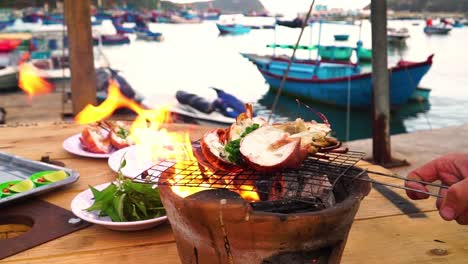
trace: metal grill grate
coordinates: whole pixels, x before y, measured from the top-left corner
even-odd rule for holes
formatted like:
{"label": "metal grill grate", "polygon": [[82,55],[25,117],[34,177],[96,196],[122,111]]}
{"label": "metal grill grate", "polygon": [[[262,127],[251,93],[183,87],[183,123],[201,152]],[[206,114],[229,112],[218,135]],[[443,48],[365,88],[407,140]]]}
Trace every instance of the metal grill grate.
{"label": "metal grill grate", "polygon": [[[255,207],[266,209],[264,201],[268,201],[269,207],[276,208],[275,211],[281,211],[282,206],[289,210],[293,207],[304,207],[304,210],[310,210],[310,205],[320,209],[330,206],[335,202],[333,192],[337,184],[343,184],[347,181],[339,180],[343,178],[357,178],[364,174],[362,170],[354,168],[356,164],[365,154],[361,152],[348,151],[347,153],[320,153],[305,160],[300,169],[288,169],[273,173],[261,173],[257,171],[248,169],[238,172],[211,171],[196,160],[188,160],[180,162],[166,161],[161,162],[149,168],[132,180],[138,182],[157,183],[161,177],[170,178],[169,184],[173,186],[206,189],[226,189],[243,194],[244,199],[249,200],[249,195],[258,195],[259,201],[255,202]],[[295,205],[291,205],[293,200]]]}

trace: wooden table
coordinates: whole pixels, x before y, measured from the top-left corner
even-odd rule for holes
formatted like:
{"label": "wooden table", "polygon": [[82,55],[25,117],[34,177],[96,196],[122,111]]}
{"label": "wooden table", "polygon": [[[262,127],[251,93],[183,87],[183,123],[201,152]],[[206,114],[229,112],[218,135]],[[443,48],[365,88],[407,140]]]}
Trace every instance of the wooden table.
{"label": "wooden table", "polygon": [[[384,190],[376,191],[374,188],[362,203],[351,231],[342,261],[346,263],[468,263],[468,227],[441,220],[434,206],[434,200],[416,201],[413,208],[402,191],[398,190],[391,192]],[[169,223],[150,230],[134,232],[117,232],[95,225],[70,234],[0,261],[2,263],[113,263],[180,263],[175,242]],[[78,157],[65,152],[62,148],[62,142],[69,136],[80,132],[80,127],[74,124],[50,123],[30,126],[10,127],[0,128],[0,151],[10,153],[37,161],[44,155],[49,155],[51,159],[62,161],[66,166],[79,172],[81,176],[79,181],[67,188],[39,197],[42,199],[70,210],[70,202],[78,193],[84,190],[90,185],[96,185],[114,180],[115,174],[106,166],[108,161]],[[190,130],[192,139],[198,139],[207,128],[184,125],[171,125],[170,130]],[[362,161],[359,165],[374,171],[386,171],[382,168]],[[391,196],[393,201],[399,201],[399,206],[405,209],[406,213],[384,196]],[[441,256],[433,254],[435,248],[446,255]],[[370,176],[382,180],[376,176]]]}

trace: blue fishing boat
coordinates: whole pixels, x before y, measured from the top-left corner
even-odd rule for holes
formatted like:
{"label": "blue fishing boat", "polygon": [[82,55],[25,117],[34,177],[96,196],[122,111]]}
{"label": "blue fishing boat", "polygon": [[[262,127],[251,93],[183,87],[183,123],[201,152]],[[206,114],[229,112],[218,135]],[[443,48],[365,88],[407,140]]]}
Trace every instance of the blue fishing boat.
{"label": "blue fishing boat", "polygon": [[424,33],[428,34],[429,35],[434,35],[432,34],[439,35],[446,35],[450,32],[452,28],[451,27],[437,26],[425,26],[424,29]]}
{"label": "blue fishing boat", "polygon": [[[360,108],[369,108],[372,102],[371,73],[360,73],[359,67],[351,64],[325,63],[320,61],[315,63],[307,62],[294,61],[285,82],[282,93],[309,100],[314,100],[336,105],[341,106],[345,106],[349,103],[351,107]],[[401,61],[394,67],[390,68],[390,102],[392,106],[398,106],[406,103],[413,94],[423,76],[427,73],[431,66],[433,55],[432,55],[422,62],[415,62]],[[288,64],[288,60],[277,60],[272,57],[255,57],[243,55],[251,60],[256,66],[273,90],[278,89]]]}
{"label": "blue fishing boat", "polygon": [[101,41],[103,45],[117,45],[128,44],[130,43],[130,39],[125,35],[121,34],[117,34],[113,35],[101,35]]}
{"label": "blue fishing boat", "polygon": [[118,35],[119,34],[134,33],[134,28],[129,28],[125,27],[121,24],[121,20],[118,19],[114,19],[112,23]]}
{"label": "blue fishing boat", "polygon": [[217,23],[218,30],[219,30],[221,34],[232,34],[234,35],[250,33],[251,29],[250,27],[238,24],[221,24]]}
{"label": "blue fishing boat", "polygon": [[163,36],[162,33],[157,32],[153,32],[151,31],[147,28],[135,28],[135,32],[138,39],[148,40],[155,41],[161,41],[163,40]]}

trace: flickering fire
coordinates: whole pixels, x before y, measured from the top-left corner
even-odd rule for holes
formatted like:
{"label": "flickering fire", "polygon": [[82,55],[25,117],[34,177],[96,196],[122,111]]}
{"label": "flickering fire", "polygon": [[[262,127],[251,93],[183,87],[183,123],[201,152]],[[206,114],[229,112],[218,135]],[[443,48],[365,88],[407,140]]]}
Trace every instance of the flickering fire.
{"label": "flickering fire", "polygon": [[41,77],[39,70],[32,65],[23,63],[19,65],[19,78],[18,86],[31,98],[36,95],[42,94],[46,94],[51,92],[54,86],[48,82],[48,81]]}
{"label": "flickering fire", "polygon": [[[137,117],[132,124],[129,135],[137,146],[137,160],[148,160],[149,156],[154,163],[167,160],[176,162],[174,178],[168,181],[171,183],[186,184],[186,186],[172,186],[172,191],[182,197],[186,197],[199,191],[210,189],[210,178],[215,181],[215,176],[206,168],[204,168],[205,176],[195,175],[188,180],[185,174],[183,178],[180,174],[180,170],[177,165],[188,160],[196,160],[192,150],[192,145],[188,131],[178,132],[171,132],[164,128],[163,125],[172,122],[170,115],[170,106],[162,106],[156,109],[145,109],[132,100],[126,97],[121,93],[117,82],[109,80],[108,96],[105,101],[98,106],[88,105],[75,117],[75,121],[80,124],[86,124],[101,121],[110,117],[116,109],[125,107],[130,109],[136,113]],[[258,194],[253,189],[253,187],[245,186],[244,191],[239,192],[242,197],[249,201],[254,201],[259,200]]]}

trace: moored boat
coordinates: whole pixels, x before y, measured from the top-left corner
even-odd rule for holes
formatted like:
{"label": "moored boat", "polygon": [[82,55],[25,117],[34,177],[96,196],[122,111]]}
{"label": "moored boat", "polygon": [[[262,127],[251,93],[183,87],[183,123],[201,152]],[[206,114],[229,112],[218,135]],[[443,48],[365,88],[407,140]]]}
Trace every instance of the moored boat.
{"label": "moored boat", "polygon": [[[291,95],[296,97],[319,101],[340,106],[345,106],[349,103],[351,107],[360,108],[366,108],[370,107],[372,100],[371,77],[373,73],[359,73],[356,68],[350,66],[318,63],[314,64],[308,64],[293,62],[289,73],[283,88],[283,93]],[[390,68],[390,102],[392,106],[398,106],[406,103],[414,92],[421,79],[428,71],[432,64],[432,60],[433,54],[422,62],[413,62],[401,61],[394,67]],[[263,58],[261,61],[251,60],[257,67],[267,82],[273,90],[278,89],[287,67],[287,61],[281,64],[270,59]],[[350,96],[348,99],[348,92]]]}
{"label": "moored boat", "polygon": [[22,40],[16,39],[0,39],[0,52],[10,52],[15,50],[22,42]]}
{"label": "moored boat", "polygon": [[407,28],[397,28],[399,29],[393,28],[387,28],[387,40],[391,43],[400,43],[405,41],[406,39],[410,37],[409,32]]}
{"label": "moored boat", "polygon": [[157,32],[153,32],[148,29],[135,29],[135,32],[138,39],[148,40],[153,41],[161,41],[163,40],[163,36],[162,33]]}
{"label": "moored boat", "polygon": [[293,20],[290,21],[286,20],[277,20],[276,23],[278,25],[293,28],[298,28],[302,27],[305,23],[305,21],[299,17],[298,17]]}
{"label": "moored boat", "polygon": [[121,25],[117,23],[113,23],[115,29],[118,35],[119,34],[134,33],[134,29],[132,28],[128,28]]}
{"label": "moored boat", "polygon": [[17,74],[18,76],[18,71],[17,66],[9,65],[11,66],[0,66],[0,92],[12,90],[17,88],[18,81]]}
{"label": "moored boat", "polygon": [[428,34],[429,35],[446,35],[450,32],[452,28],[451,27],[435,26],[425,26],[424,29],[424,33]]}
{"label": "moored boat", "polygon": [[217,27],[221,34],[232,34],[234,35],[250,33],[251,29],[250,27],[238,24],[222,24],[216,23]]}
{"label": "moored boat", "polygon": [[121,34],[104,34],[102,35],[101,36],[101,40],[103,45],[116,45],[129,44],[130,42],[130,38],[129,40],[128,36]]}

